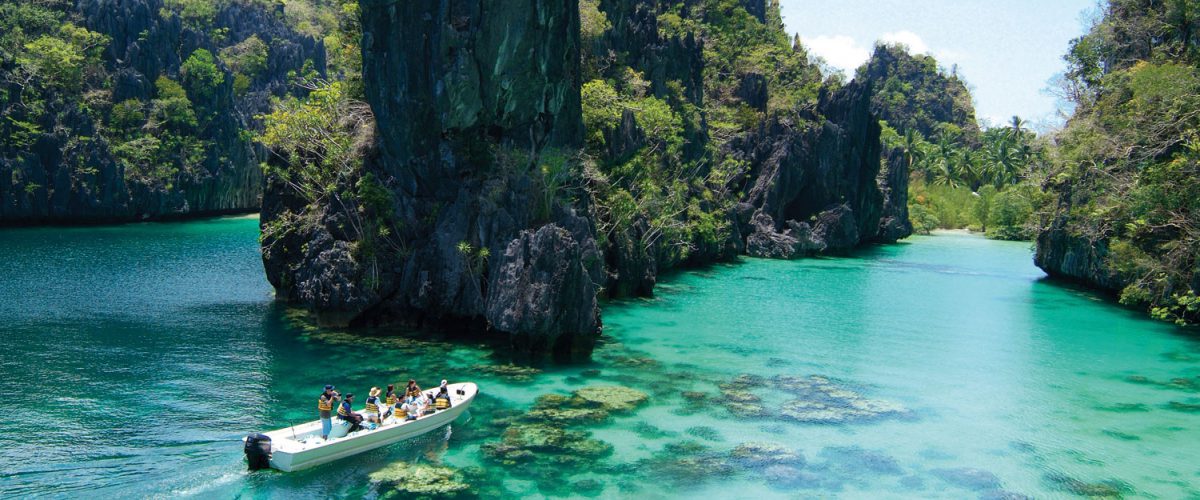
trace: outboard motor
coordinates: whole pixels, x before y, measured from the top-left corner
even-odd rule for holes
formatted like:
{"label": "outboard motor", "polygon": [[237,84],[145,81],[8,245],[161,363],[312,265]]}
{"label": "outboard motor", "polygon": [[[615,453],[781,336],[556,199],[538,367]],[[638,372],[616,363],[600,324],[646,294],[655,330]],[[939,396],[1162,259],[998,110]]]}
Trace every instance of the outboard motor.
{"label": "outboard motor", "polygon": [[270,459],[272,451],[271,438],[265,434],[257,433],[252,433],[245,438],[244,451],[248,464],[249,470],[253,471],[262,469],[266,469],[270,467]]}

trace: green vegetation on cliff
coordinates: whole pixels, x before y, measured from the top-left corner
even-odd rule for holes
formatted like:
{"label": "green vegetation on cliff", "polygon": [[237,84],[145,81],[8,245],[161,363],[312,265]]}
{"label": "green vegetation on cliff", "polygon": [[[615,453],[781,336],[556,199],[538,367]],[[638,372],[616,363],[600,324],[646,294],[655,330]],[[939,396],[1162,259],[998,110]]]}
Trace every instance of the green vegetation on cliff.
{"label": "green vegetation on cliff", "polygon": [[1086,35],[1074,41],[1066,57],[1069,68],[1062,82],[1063,94],[1072,100],[1077,110],[1059,137],[1058,160],[1045,185],[1056,197],[1038,240],[1038,264],[1053,274],[1076,279],[1120,293],[1122,304],[1149,309],[1156,318],[1184,323],[1200,320],[1198,256],[1200,252],[1200,38],[1200,5],[1190,0],[1155,2],[1140,0],[1111,0],[1102,18]]}
{"label": "green vegetation on cliff", "polygon": [[[586,172],[599,212],[600,242],[631,239],[636,246],[647,248],[664,268],[691,260],[706,261],[725,254],[724,245],[731,237],[730,213],[741,194],[737,192],[750,166],[725,149],[730,140],[758,128],[768,115],[814,106],[823,77],[802,48],[785,34],[776,4],[766,9],[766,18],[759,20],[737,0],[707,0],[693,4],[669,1],[652,8],[639,2],[582,0],[584,47],[600,47],[607,57],[585,56],[584,74],[595,77],[583,85],[582,94],[588,153],[595,167]],[[638,39],[646,28],[658,30],[646,39]]]}
{"label": "green vegetation on cliff", "polygon": [[313,73],[324,68],[324,52],[314,40],[295,34],[285,13],[275,13],[275,4],[261,1],[131,0],[99,1],[38,0],[27,2],[0,2],[0,169],[0,223],[102,221],[253,209],[258,203],[261,179],[249,132],[258,125],[249,118],[273,95],[287,94],[286,73]]}
{"label": "green vegetation on cliff", "polygon": [[883,137],[885,155],[899,155],[912,175],[909,186],[909,213],[915,230],[926,233],[937,228],[957,229],[968,228],[998,239],[1027,240],[1033,237],[1035,208],[1042,204],[1044,196],[1039,186],[1046,167],[1048,143],[1029,130],[1024,121],[1015,116],[1008,125],[981,130],[976,120],[969,90],[954,68],[947,72],[931,55],[913,55],[902,45],[880,44],[869,61],[858,70],[857,78],[875,80],[877,87],[872,108],[885,123]]}

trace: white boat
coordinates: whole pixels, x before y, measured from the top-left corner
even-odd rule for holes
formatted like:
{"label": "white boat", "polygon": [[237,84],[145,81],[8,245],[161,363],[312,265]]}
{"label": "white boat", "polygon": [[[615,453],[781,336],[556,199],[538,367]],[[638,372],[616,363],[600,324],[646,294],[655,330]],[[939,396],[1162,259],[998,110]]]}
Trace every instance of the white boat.
{"label": "white boat", "polygon": [[[450,423],[466,411],[478,391],[475,383],[457,383],[448,386],[451,397],[451,408],[425,415],[415,420],[407,421],[403,418],[389,418],[375,428],[358,430],[343,437],[325,440],[321,438],[321,421],[316,421],[264,433],[269,438],[270,456],[269,464],[272,468],[289,472],[308,468],[364,452],[421,435]],[[334,426],[345,425],[335,415]],[[426,392],[431,399],[436,390]]]}

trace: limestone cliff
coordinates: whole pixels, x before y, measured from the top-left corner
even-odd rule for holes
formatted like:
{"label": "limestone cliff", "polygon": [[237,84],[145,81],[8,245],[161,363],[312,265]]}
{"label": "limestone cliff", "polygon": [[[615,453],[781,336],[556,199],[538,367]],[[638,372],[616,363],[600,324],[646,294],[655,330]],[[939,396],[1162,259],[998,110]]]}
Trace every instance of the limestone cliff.
{"label": "limestone cliff", "polygon": [[779,116],[733,146],[754,168],[741,211],[750,214],[748,224],[742,227],[747,236],[747,252],[755,256],[786,258],[821,252],[843,252],[877,238],[884,200],[877,181],[880,165],[880,126],[870,111],[871,92],[868,84],[854,82],[839,90],[821,94],[814,114],[801,121]]}
{"label": "limestone cliff", "polygon": [[[107,37],[97,66],[86,70],[79,81],[68,81],[64,86],[48,86],[39,94],[28,86],[18,89],[9,78],[0,101],[7,115],[39,130],[30,140],[0,145],[0,224],[112,222],[249,211],[259,207],[262,180],[258,165],[265,157],[263,151],[256,150],[246,132],[255,126],[254,115],[267,111],[270,97],[287,93],[289,73],[300,71],[306,62],[318,73],[324,70],[324,49],[320,41],[292,32],[277,13],[252,2],[222,2],[209,27],[187,25],[159,0],[78,0],[60,13],[63,23],[72,23]],[[156,83],[160,77],[181,82],[181,67],[187,58],[201,49],[213,54],[255,36],[267,50],[262,69],[236,91],[232,69],[217,59],[223,81],[206,95],[189,94],[189,109],[195,121],[177,135],[189,150],[159,142],[161,121],[155,121],[152,101],[163,96]],[[128,125],[128,131],[116,131],[115,107],[140,115],[142,121]],[[160,156],[138,169],[129,158],[149,156],[148,149]],[[1,72],[19,72],[18,65],[0,68]],[[169,166],[169,157],[188,157]],[[33,112],[29,105],[35,97],[39,106]]]}
{"label": "limestone cliff", "polygon": [[602,260],[596,247],[586,196],[579,188],[582,129],[580,104],[579,13],[574,0],[539,1],[489,0],[406,2],[365,0],[361,3],[363,27],[363,80],[376,123],[374,149],[363,168],[387,190],[389,202],[383,224],[398,231],[397,248],[363,256],[364,236],[341,229],[347,222],[340,207],[327,206],[314,213],[278,183],[268,184],[263,225],[298,214],[318,220],[278,240],[266,239],[264,257],[269,278],[283,297],[314,309],[326,323],[351,324],[394,322],[500,334],[522,350],[571,357],[588,354],[600,328],[595,285],[602,280]]}
{"label": "limestone cliff", "polygon": [[[311,309],[326,324],[357,325],[398,323],[480,334],[508,342],[519,351],[573,358],[588,354],[601,329],[596,296],[649,295],[663,270],[749,255],[783,258],[848,251],[859,245],[906,237],[906,164],[901,161],[881,171],[880,124],[872,110],[872,81],[828,85],[801,48],[783,35],[776,3],[733,8],[741,22],[754,27],[760,46],[739,47],[715,31],[737,25],[710,25],[702,6],[682,10],[703,29],[685,30],[659,23],[675,4],[632,0],[587,1],[588,39],[582,38],[579,0],[443,0],[428,2],[362,1],[363,80],[372,134],[361,134],[363,165],[317,203],[276,174],[268,176],[262,213],[264,265],[281,299]],[[780,62],[777,75],[756,64],[713,58],[733,50],[735,59],[768,56]]]}

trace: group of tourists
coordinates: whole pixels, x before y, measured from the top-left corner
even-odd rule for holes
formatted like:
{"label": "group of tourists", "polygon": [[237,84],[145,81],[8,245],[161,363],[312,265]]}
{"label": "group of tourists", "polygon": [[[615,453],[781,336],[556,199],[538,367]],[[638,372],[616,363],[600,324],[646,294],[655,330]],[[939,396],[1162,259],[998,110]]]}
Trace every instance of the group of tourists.
{"label": "group of tourists", "polygon": [[451,402],[447,380],[442,380],[438,390],[431,398],[416,384],[415,380],[409,380],[402,395],[396,391],[393,384],[387,385],[386,393],[378,387],[372,387],[365,401],[365,407],[361,413],[353,411],[354,394],[340,395],[333,385],[326,385],[318,400],[318,411],[322,426],[322,438],[327,440],[332,430],[334,410],[336,404],[336,417],[351,426],[347,433],[352,433],[366,426],[372,429],[385,423],[389,423],[416,420],[425,415],[450,408]]}

